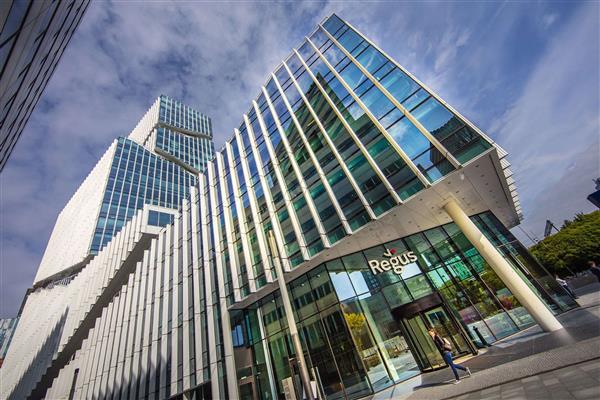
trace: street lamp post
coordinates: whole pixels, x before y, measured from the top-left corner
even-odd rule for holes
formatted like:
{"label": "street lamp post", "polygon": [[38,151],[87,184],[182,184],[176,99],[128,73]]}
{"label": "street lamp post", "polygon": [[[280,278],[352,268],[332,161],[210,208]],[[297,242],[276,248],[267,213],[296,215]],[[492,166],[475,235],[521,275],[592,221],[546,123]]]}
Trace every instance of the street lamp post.
{"label": "street lamp post", "polygon": [[293,315],[293,311],[287,290],[279,255],[275,241],[275,239],[272,231],[268,231],[268,240],[277,277],[278,284],[290,333],[291,339],[296,353],[302,384],[308,400],[315,400],[312,390],[309,373],[304,356],[300,340],[296,323]]}

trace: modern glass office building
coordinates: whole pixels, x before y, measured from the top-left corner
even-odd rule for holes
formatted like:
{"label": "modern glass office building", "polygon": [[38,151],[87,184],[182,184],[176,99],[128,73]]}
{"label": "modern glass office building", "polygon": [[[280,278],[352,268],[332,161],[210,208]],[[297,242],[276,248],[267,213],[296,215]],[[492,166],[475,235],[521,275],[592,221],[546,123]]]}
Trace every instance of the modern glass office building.
{"label": "modern glass office building", "polygon": [[205,169],[206,164],[212,157],[214,149],[210,119],[197,111],[162,94],[159,98],[159,117],[156,125],[141,145],[130,139],[124,138],[118,139],[90,251],[95,255],[123,226],[145,204],[151,204],[176,210],[180,207],[182,199],[188,196],[188,190],[196,181],[196,175]]}
{"label": "modern glass office building", "polygon": [[89,0],[57,0],[53,1],[13,0],[0,1],[0,172],[2,171],[44,89],[53,73],[66,47],[79,24],[89,4]]}
{"label": "modern glass office building", "polygon": [[[172,217],[150,213],[163,211],[146,202],[70,281],[38,288],[28,298],[7,362],[12,364],[2,396],[39,398],[266,399],[286,398],[294,390],[301,399],[300,377],[305,370],[323,399],[358,399],[442,366],[442,361],[426,331],[432,325],[450,338],[458,356],[476,353],[478,349],[538,322],[547,331],[561,327],[553,316],[576,305],[508,230],[520,221],[520,208],[505,151],[347,23],[333,15],[324,20],[269,76],[231,137],[200,172],[195,144],[172,137],[167,128],[147,137],[148,128],[136,128],[130,138],[140,144],[153,143],[165,157],[176,156],[197,172],[178,214]],[[43,303],[49,312],[43,323],[36,318]],[[153,225],[162,218],[171,223],[160,229]]]}
{"label": "modern glass office building", "polygon": [[59,215],[35,280],[38,285],[70,275],[97,254],[145,204],[168,209],[173,213],[181,206],[181,201],[189,195],[189,188],[197,182],[197,174],[203,171],[207,163],[213,157],[212,127],[210,119],[199,112],[165,95],[161,95],[129,136],[116,139]]}
{"label": "modern glass office building", "polygon": [[[478,349],[533,325],[535,321],[472,245],[454,224],[450,223],[325,262],[290,282],[288,286],[307,359],[322,392],[326,398],[361,398],[421,373],[445,366],[440,354],[428,335],[427,328],[432,326],[452,341],[456,356],[475,354]],[[241,310],[231,311],[232,334],[240,399],[276,398],[284,392],[282,381],[293,373],[295,354],[289,338],[280,295],[274,293]],[[502,252],[550,308],[557,313],[574,307],[573,300],[559,289],[554,280],[489,211],[472,217],[475,223]],[[407,251],[417,256],[417,262],[408,262],[399,274],[392,270],[376,275],[369,265],[370,260],[386,259],[385,253],[400,255],[400,265]]]}

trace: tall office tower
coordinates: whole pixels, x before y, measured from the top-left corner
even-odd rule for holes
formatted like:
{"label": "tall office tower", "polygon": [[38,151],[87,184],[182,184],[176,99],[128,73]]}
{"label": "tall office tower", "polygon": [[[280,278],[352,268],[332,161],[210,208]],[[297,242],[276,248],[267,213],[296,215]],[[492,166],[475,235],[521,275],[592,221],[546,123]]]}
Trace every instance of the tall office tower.
{"label": "tall office tower", "polygon": [[[458,356],[476,353],[478,348],[538,323],[547,331],[560,327],[554,315],[576,305],[507,229],[519,223],[519,207],[505,151],[347,23],[333,14],[315,29],[269,77],[231,137],[197,178],[174,221],[160,230],[148,225],[149,206],[137,212],[113,239],[67,283],[39,289],[28,297],[6,364],[2,396],[30,398],[275,399],[301,396],[300,376],[313,381],[321,398],[352,399],[364,397],[444,364],[425,330],[432,325],[452,342]],[[46,319],[37,318],[43,305]]]}
{"label": "tall office tower", "polygon": [[2,171],[27,122],[43,91],[89,4],[89,0],[37,0],[3,0],[0,4],[0,172]]}
{"label": "tall office tower", "polygon": [[[58,216],[57,220],[35,278],[32,291],[28,294],[21,311],[20,340],[32,340],[33,330],[41,320],[52,327],[52,340],[46,340],[42,347],[47,351],[58,343],[61,331],[54,324],[75,313],[52,312],[52,303],[61,298],[66,299],[65,292],[77,286],[71,284],[73,278],[85,276],[83,269],[97,278],[106,266],[106,260],[99,254],[124,230],[123,237],[130,233],[128,227],[140,212],[143,216],[146,236],[137,237],[139,249],[149,232],[153,232],[159,227],[171,223],[182,202],[189,194],[189,189],[197,184],[197,175],[202,172],[213,155],[212,126],[210,118],[172,98],[160,95],[128,136],[116,138]],[[22,372],[38,379],[45,367],[44,362],[36,357],[35,368],[29,365]],[[33,388],[28,384],[17,388],[13,396],[24,397]],[[103,301],[100,295],[96,300],[96,307]],[[48,357],[43,361],[50,361],[53,354],[51,350]],[[68,307],[72,307],[77,303],[63,303]],[[93,316],[94,309],[85,311]],[[95,283],[106,282],[102,278]],[[122,257],[124,248],[119,247]]]}
{"label": "tall office tower", "polygon": [[171,98],[161,95],[127,138],[121,137],[114,141],[84,181],[59,215],[35,278],[34,287],[72,274],[88,261],[111,240],[144,204],[148,204],[175,211],[187,195],[190,186],[196,182],[196,175],[204,169],[214,150],[212,139],[212,126],[209,118]]}

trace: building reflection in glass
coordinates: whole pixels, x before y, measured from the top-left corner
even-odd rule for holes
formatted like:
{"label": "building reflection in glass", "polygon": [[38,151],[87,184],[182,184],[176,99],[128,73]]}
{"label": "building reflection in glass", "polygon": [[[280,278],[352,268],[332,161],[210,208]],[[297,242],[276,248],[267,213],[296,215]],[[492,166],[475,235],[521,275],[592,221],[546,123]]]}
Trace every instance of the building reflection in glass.
{"label": "building reflection in glass", "polygon": [[[484,345],[473,329],[477,329],[488,344],[535,324],[532,318],[454,224],[448,224],[327,262],[291,282],[289,287],[307,361],[322,393],[329,399],[355,399],[376,392],[420,373],[443,366],[443,361],[427,335],[427,327],[434,326],[450,338],[458,355],[471,354]],[[279,296],[275,294],[266,297],[251,307],[232,313],[232,329],[240,395],[244,399],[283,397],[283,381],[297,368]],[[472,217],[479,227],[503,252],[507,259],[552,309],[558,312],[572,308],[575,304],[554,282],[546,271],[525,250],[490,212]],[[406,265],[400,274],[389,271],[374,275],[368,265],[368,259],[380,258],[388,249],[398,253],[413,251],[418,261]]]}

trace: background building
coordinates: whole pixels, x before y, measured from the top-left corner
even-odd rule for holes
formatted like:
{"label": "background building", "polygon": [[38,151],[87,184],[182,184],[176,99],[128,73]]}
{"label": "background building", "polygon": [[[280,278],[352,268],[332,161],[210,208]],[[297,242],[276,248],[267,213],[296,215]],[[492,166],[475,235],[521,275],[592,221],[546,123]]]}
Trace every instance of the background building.
{"label": "background building", "polygon": [[8,319],[0,319],[0,368],[6,355],[13,335],[18,322],[18,318],[10,318]]}
{"label": "background building", "polygon": [[89,0],[5,0],[0,3],[0,172],[2,171],[17,141],[53,72],[89,4]]}
{"label": "background building", "polygon": [[115,140],[84,181],[59,215],[34,281],[35,286],[70,275],[88,261],[111,240],[145,203],[170,209],[179,209],[182,199],[187,196],[190,186],[196,182],[196,175],[203,170],[213,152],[211,119],[198,112],[166,96],[160,96],[128,137]]}
{"label": "background building", "polygon": [[[475,327],[489,343],[539,322],[546,331],[559,328],[553,315],[576,305],[506,229],[519,224],[519,205],[505,151],[344,21],[332,14],[270,76],[232,137],[198,175],[173,222],[160,230],[149,224],[152,206],[144,205],[76,276],[42,287],[30,294],[7,362],[11,364],[1,396],[64,398],[283,398],[285,382],[298,389],[298,372],[303,368],[290,334],[298,326],[304,358],[321,394],[328,398],[360,398],[442,364],[425,328],[435,326],[452,340],[459,355],[474,353],[481,343]],[[293,305],[293,318],[288,318],[277,280],[283,278]],[[41,324],[38,317],[43,304],[47,316]],[[284,273],[274,273],[280,260]],[[273,234],[275,247],[266,240]]]}
{"label": "background building", "polygon": [[600,208],[600,178],[598,178],[594,180],[596,190],[587,197],[588,200],[597,207]]}
{"label": "background building", "polygon": [[[150,237],[158,232],[159,228],[173,222],[175,214],[192,187],[197,184],[197,175],[202,172],[213,155],[212,124],[209,118],[197,111],[161,94],[130,134],[114,141],[59,215],[34,282],[34,287],[28,294],[20,312],[23,322],[15,347],[27,354],[18,363],[6,376],[23,374],[20,381],[11,388],[13,397],[36,396],[34,383],[40,380],[51,366],[68,318],[81,318],[77,322],[98,318],[97,312],[105,305],[108,287],[102,274],[107,268],[107,259],[100,254],[113,251],[111,260],[116,266],[123,267],[119,262],[127,259],[122,252],[130,250],[133,258],[145,249]],[[128,244],[117,239],[124,237],[133,240],[138,246],[131,249]],[[90,296],[87,302],[70,297],[74,290],[80,296]],[[93,279],[85,282],[93,286],[77,284],[82,279]],[[39,335],[39,329],[48,331],[48,336]],[[87,335],[88,326],[78,335]],[[85,311],[79,315],[73,308]],[[117,273],[118,279],[127,279]],[[123,268],[120,273],[126,275]]]}

